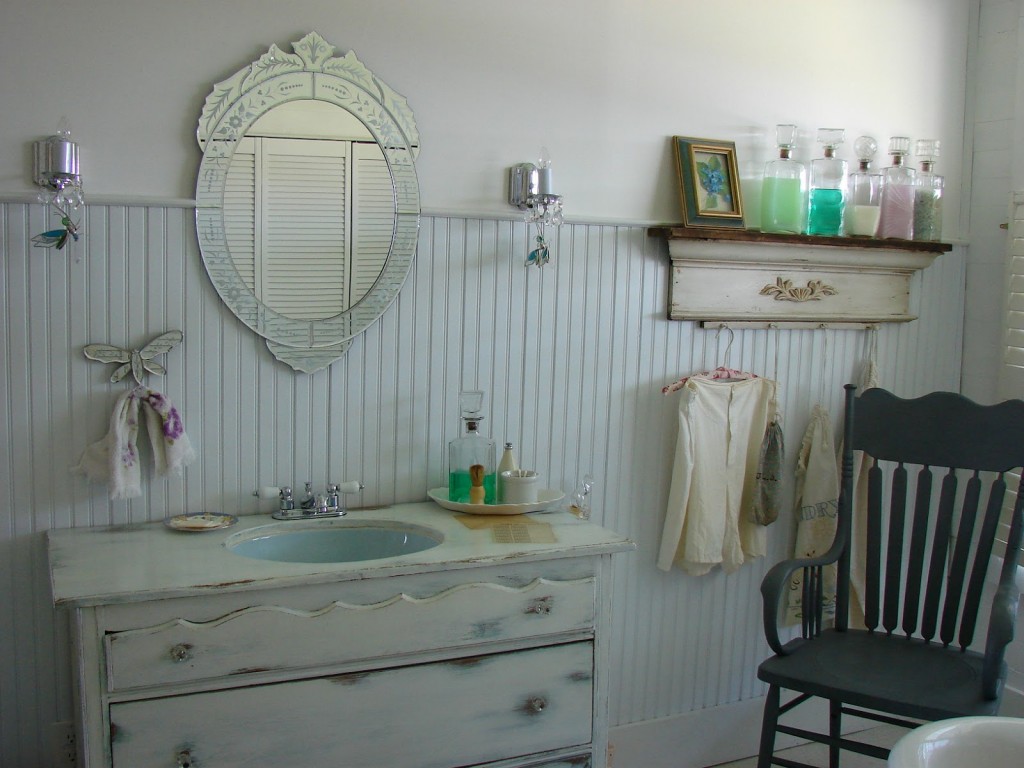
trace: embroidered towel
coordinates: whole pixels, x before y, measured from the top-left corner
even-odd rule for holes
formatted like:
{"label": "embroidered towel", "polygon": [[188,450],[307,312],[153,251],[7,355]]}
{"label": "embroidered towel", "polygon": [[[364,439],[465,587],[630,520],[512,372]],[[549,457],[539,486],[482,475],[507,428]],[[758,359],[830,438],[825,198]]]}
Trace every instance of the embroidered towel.
{"label": "embroidered towel", "polygon": [[88,446],[72,471],[94,481],[107,482],[111,499],[126,499],[141,496],[141,473],[137,442],[139,426],[139,412],[141,406],[145,414],[155,470],[158,475],[177,473],[194,459],[195,453],[185,432],[179,412],[162,394],[149,389],[139,387],[125,392],[118,396],[113,409],[107,434],[100,440]]}
{"label": "embroidered towel", "polygon": [[[821,556],[832,546],[837,527],[839,484],[835,447],[829,415],[821,405],[815,405],[798,455],[796,508],[797,512],[797,532],[794,556],[798,558]],[[791,580],[786,616],[787,623],[799,623],[803,614],[802,598],[803,572],[799,569]],[[834,617],[836,573],[834,564],[823,568],[822,601],[824,617]]]}

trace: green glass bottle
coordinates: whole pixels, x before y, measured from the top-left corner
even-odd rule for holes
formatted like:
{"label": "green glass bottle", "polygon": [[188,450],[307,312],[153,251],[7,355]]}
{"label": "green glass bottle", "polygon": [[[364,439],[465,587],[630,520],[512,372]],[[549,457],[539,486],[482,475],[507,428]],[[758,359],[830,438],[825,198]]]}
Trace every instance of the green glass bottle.
{"label": "green glass bottle", "polygon": [[836,156],[836,148],[844,141],[845,133],[844,129],[822,128],[818,130],[818,142],[823,145],[824,156],[811,161],[809,205],[808,210],[808,235],[838,236],[844,234],[844,224],[848,175],[847,162]]}
{"label": "green glass bottle", "polygon": [[482,391],[462,391],[460,395],[460,408],[465,431],[463,435],[451,441],[449,445],[449,500],[460,503],[470,503],[470,489],[472,485],[470,467],[474,465],[484,466],[484,504],[496,504],[496,442],[480,433],[480,423],[483,419],[482,410],[484,394]]}
{"label": "green glass bottle", "polygon": [[807,168],[792,158],[791,153],[796,141],[797,127],[791,124],[778,124],[776,128],[779,157],[766,163],[762,187],[761,210],[761,228],[762,232],[801,234],[806,230]]}

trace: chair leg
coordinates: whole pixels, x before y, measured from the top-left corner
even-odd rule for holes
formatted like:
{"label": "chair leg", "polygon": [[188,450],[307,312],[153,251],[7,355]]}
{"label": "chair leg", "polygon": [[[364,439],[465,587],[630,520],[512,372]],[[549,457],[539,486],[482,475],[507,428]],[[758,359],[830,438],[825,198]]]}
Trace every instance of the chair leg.
{"label": "chair leg", "polygon": [[776,728],[779,715],[780,703],[780,688],[774,685],[770,685],[764,707],[757,768],[770,768],[773,759]]}
{"label": "chair leg", "polygon": [[[829,731],[830,737],[835,740],[839,739],[841,735],[842,702],[830,698]],[[840,747],[836,744],[829,744],[829,768],[839,768],[840,754]]]}

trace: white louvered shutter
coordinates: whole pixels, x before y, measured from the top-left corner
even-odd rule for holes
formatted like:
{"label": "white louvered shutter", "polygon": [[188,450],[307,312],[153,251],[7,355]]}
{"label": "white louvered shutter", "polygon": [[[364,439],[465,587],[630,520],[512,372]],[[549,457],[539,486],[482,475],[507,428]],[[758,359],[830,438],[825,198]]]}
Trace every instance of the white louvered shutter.
{"label": "white louvered shutter", "polygon": [[232,158],[226,177],[224,192],[224,220],[226,244],[234,265],[247,288],[255,292],[258,279],[256,253],[256,166],[255,141],[247,137],[239,141]]}
{"label": "white louvered shutter", "polygon": [[379,276],[389,255],[395,223],[395,196],[391,175],[381,148],[376,143],[353,143],[353,251],[354,259],[350,299],[352,303],[358,302],[370,289]]}
{"label": "white louvered shutter", "polygon": [[264,138],[256,141],[262,144],[260,185],[262,193],[261,227],[262,300],[277,312],[293,318],[320,319],[334,316],[347,308],[346,285],[348,280],[349,244],[348,176],[350,142],[295,139]]}
{"label": "white louvered shutter", "polygon": [[[1007,273],[1008,293],[1006,299],[1004,363],[1000,374],[999,391],[1000,399],[1024,399],[1024,193],[1014,193],[1010,209],[1010,238]],[[1006,509],[1000,527],[999,542],[1004,548],[1008,531],[1008,518],[1010,510]],[[1020,478],[1014,474],[1011,484],[1015,490]]]}

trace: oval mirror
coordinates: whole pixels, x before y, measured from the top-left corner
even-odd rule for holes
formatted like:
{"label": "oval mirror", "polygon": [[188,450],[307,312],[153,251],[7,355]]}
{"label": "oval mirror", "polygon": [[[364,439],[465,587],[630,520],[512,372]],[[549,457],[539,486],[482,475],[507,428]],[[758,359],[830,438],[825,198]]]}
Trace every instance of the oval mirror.
{"label": "oval mirror", "polygon": [[273,46],[259,59],[213,87],[200,117],[197,138],[203,153],[197,184],[197,230],[204,266],[223,301],[242,322],[265,339],[273,355],[297,369],[308,373],[325,367],[342,355],[354,337],[374,322],[394,300],[412,265],[419,223],[419,195],[414,162],[420,143],[413,116],[405,100],[372,74],[352,53],[335,58],[334,48],[314,31],[293,45],[291,55]]}

